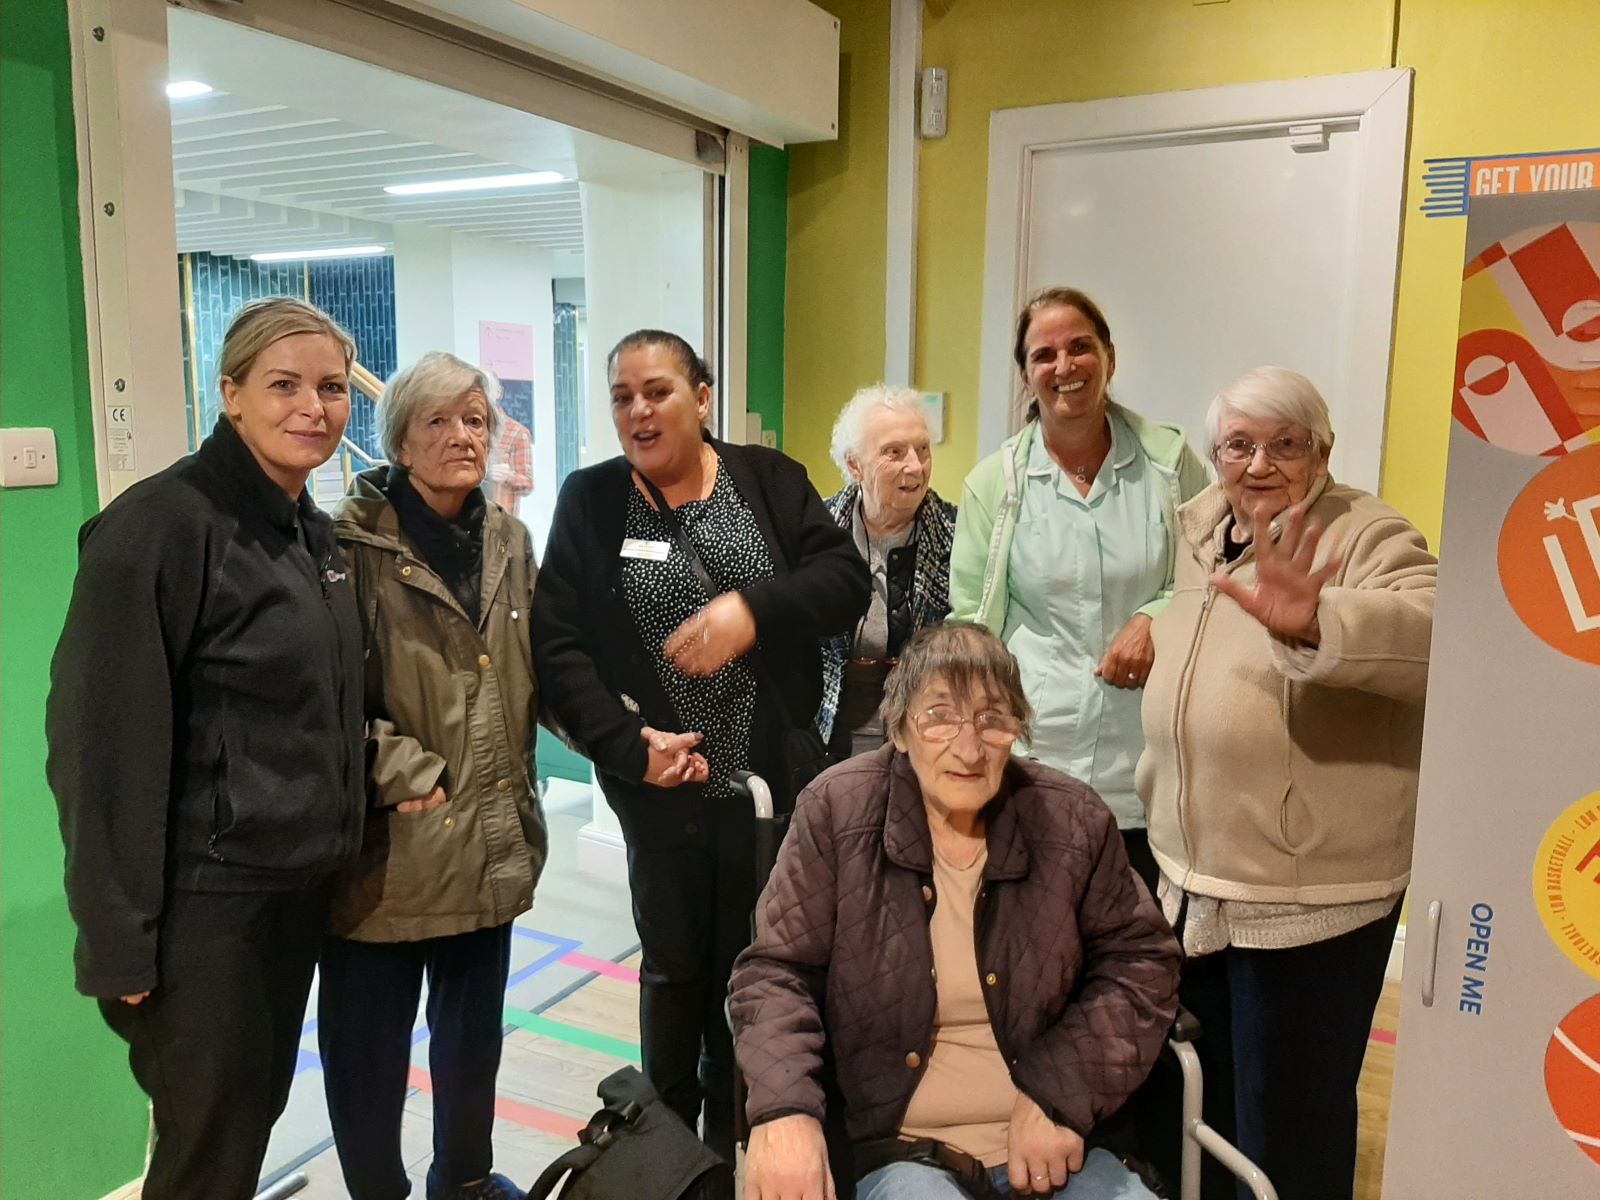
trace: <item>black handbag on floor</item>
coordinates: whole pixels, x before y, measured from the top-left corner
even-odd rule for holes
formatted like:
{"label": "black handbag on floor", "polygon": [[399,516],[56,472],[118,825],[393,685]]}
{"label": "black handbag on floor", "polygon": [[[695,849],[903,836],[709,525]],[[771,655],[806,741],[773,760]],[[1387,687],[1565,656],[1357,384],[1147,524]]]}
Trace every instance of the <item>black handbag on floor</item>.
{"label": "black handbag on floor", "polygon": [[660,1099],[646,1077],[631,1065],[611,1074],[596,1089],[604,1105],[579,1133],[580,1145],[552,1162],[527,1192],[528,1200],[548,1200],[559,1195],[560,1200],[734,1200],[733,1169],[700,1141]]}
{"label": "black handbag on floor", "polygon": [[[782,812],[792,812],[799,793],[835,761],[811,718],[795,721],[787,696],[774,684],[758,650],[750,658],[760,688],[777,696],[781,715],[789,722],[778,734],[777,747],[780,760],[778,777],[766,779]],[[722,592],[710,575],[682,524],[655,484],[641,474],[640,478],[649,492],[661,517],[704,590],[714,599]]]}

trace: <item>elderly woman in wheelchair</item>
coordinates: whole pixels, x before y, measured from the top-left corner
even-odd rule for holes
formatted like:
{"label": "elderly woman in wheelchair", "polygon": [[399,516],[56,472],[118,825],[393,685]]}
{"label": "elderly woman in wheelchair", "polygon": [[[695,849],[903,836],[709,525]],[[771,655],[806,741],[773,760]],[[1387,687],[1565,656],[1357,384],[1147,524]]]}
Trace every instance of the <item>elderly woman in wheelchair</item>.
{"label": "elderly woman in wheelchair", "polygon": [[[1096,1125],[1121,1107],[1155,1063],[1175,1013],[1180,949],[1149,896],[1129,867],[1113,815],[1088,787],[1042,764],[1012,758],[1011,745],[1028,731],[1030,712],[1015,659],[997,638],[977,626],[951,622],[917,634],[888,681],[881,713],[892,743],[828,771],[803,795],[757,911],[755,939],[733,972],[731,1006],[752,1131],[746,1165],[746,1200],[833,1200],[836,1177],[855,1180],[858,1200],[1070,1195],[1071,1200],[1147,1200],[1152,1194],[1123,1162],[1095,1143]],[[831,1082],[842,1102],[851,1167],[830,1159],[824,1135],[825,1085]]]}

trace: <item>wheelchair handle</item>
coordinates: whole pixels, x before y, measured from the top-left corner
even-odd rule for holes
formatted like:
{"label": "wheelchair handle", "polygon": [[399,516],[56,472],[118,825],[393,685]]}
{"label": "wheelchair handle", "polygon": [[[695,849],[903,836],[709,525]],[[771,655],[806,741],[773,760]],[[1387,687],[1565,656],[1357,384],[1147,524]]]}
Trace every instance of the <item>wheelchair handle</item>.
{"label": "wheelchair handle", "polygon": [[732,772],[729,778],[730,786],[736,791],[743,791],[749,795],[753,803],[755,817],[759,820],[771,820],[775,815],[774,800],[769,786],[761,776],[748,770]]}

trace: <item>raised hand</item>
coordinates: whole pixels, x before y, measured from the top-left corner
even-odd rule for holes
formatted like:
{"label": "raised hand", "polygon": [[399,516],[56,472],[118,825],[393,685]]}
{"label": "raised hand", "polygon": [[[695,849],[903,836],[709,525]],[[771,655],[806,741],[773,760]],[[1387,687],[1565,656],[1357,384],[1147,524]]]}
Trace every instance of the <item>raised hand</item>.
{"label": "raised hand", "polygon": [[1315,567],[1316,551],[1323,530],[1314,522],[1308,522],[1306,502],[1288,509],[1278,538],[1274,542],[1262,521],[1257,523],[1254,544],[1257,567],[1255,585],[1244,584],[1237,575],[1218,572],[1209,577],[1211,586],[1234,601],[1275,635],[1315,646],[1321,642],[1317,614],[1321,590],[1338,571],[1341,561],[1336,555],[1320,568]]}
{"label": "raised hand", "polygon": [[665,655],[682,674],[694,677],[710,677],[729,662],[749,652],[757,643],[757,632],[755,618],[743,596],[736,592],[727,592],[715,598],[681,625],[667,638],[663,648]]}

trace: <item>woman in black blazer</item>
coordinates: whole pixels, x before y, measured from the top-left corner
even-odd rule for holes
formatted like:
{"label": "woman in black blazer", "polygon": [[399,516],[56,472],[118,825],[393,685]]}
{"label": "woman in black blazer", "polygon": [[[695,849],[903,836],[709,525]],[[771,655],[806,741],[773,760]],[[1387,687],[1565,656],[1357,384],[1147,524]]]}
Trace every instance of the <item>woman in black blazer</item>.
{"label": "woman in black blazer", "polygon": [[[613,417],[624,455],[573,473],[561,489],[532,610],[535,660],[549,715],[569,742],[594,761],[601,787],[624,829],[635,920],[642,945],[641,1010],[643,1065],[665,1100],[695,1129],[704,1104],[706,1144],[733,1160],[732,1045],[723,1010],[732,961],[747,942],[755,892],[752,813],[729,791],[729,774],[745,768],[773,777],[781,772],[778,744],[786,730],[807,725],[821,698],[820,638],[851,629],[868,604],[866,566],[797,463],[767,448],[726,444],[704,434],[713,381],[703,361],[682,337],[644,329],[623,339],[608,355]],[[675,538],[681,525],[718,594],[713,598]]]}

